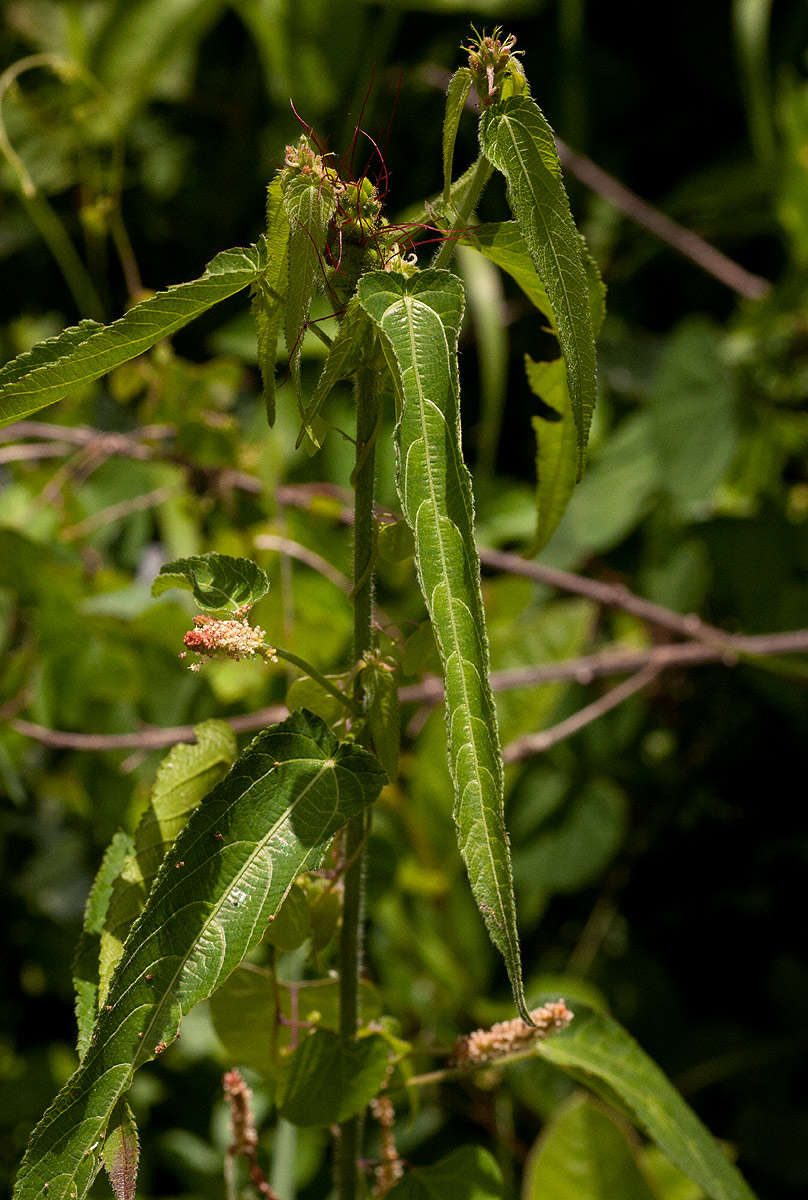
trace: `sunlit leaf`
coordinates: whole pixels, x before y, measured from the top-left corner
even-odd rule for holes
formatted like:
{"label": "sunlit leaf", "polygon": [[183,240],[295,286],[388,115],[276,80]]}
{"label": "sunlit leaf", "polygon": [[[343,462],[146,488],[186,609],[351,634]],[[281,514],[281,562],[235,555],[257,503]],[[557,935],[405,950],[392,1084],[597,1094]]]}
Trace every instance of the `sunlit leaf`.
{"label": "sunlit leaf", "polygon": [[737,1169],[726,1157],[704,1126],[659,1068],[621,1026],[606,1015],[584,1010],[579,1010],[570,1026],[550,1039],[537,1043],[536,1052],[543,1058],[567,1071],[610,1102],[618,1102],[656,1143],[672,1163],[702,1187],[711,1200],[754,1200],[753,1194]]}
{"label": "sunlit leaf", "polygon": [[523,1179],[522,1200],[617,1200],[656,1200],[655,1194],[640,1171],[625,1133],[612,1118],[585,1097],[575,1095],[542,1134],[528,1158]]}
{"label": "sunlit leaf", "polygon": [[81,1058],[87,1049],[98,1009],[99,979],[99,958],[102,936],[115,884],[134,848],[134,842],[128,834],[119,831],[114,836],[105,853],[87,900],[82,929],[73,964],[73,978],[75,993],[75,1005],[78,1031],[77,1048]]}
{"label": "sunlit leaf", "polygon": [[582,465],[596,393],[596,363],[588,282],[583,260],[581,239],[572,219],[551,129],[534,101],[527,96],[516,96],[494,103],[481,115],[480,138],[483,153],[506,177],[511,208],[551,303],[559,342],[567,367],[569,391],[578,434],[579,470]]}
{"label": "sunlit leaf", "polygon": [[140,913],[166,853],[202,799],[229,770],[237,755],[236,738],[230,726],[224,721],[210,720],[194,727],[195,743],[174,745],[160,764],[147,807],[137,827],[132,848],[114,882],[102,927],[97,962],[99,993],[96,1006],[104,1003],[114,971],[121,957],[124,942],[134,920]]}
{"label": "sunlit leaf", "polygon": [[171,588],[178,588],[191,591],[198,605],[210,613],[228,616],[253,605],[267,593],[270,584],[263,569],[250,560],[212,553],[172,561],[163,565],[152,586],[152,595],[159,596]]}
{"label": "sunlit leaf", "polygon": [[469,67],[462,67],[455,72],[448,85],[443,131],[443,168],[444,182],[443,201],[448,204],[451,198],[452,168],[455,143],[460,119],[469,93],[473,84],[473,78]]}
{"label": "sunlit leaf", "polygon": [[53,403],[141,354],[189,323],[213,306],[247,287],[259,277],[266,265],[265,250],[259,246],[223,251],[209,263],[200,279],[171,287],[134,306],[125,315],[104,328],[85,321],[27,354],[22,371],[20,359],[7,366],[8,374],[0,379],[0,425],[5,425]]}
{"label": "sunlit leaf", "polygon": [[509,844],[503,816],[503,776],[495,709],[489,679],[488,643],[480,587],[479,561],[474,539],[471,485],[461,453],[456,345],[463,309],[462,284],[448,272],[429,270],[409,279],[385,273],[369,273],[359,283],[359,298],[381,332],[386,356],[399,391],[402,407],[396,432],[398,463],[397,487],[404,514],[415,536],[417,571],[443,664],[449,761],[454,788],[458,838],[473,892],[493,941],[504,956],[519,1013],[529,1020],[522,982]]}
{"label": "sunlit leaf", "polygon": [[323,284],[323,266],[321,257],[326,244],[329,222],[336,209],[336,201],[331,186],[314,176],[301,173],[290,176],[283,185],[283,203],[290,227],[289,252],[289,284],[287,294],[285,332],[292,376],[299,390],[299,368],[302,337],[312,301],[318,286]]}
{"label": "sunlit leaf", "polygon": [[88,1052],[35,1129],[16,1182],[14,1200],[33,1200],[47,1190],[49,1200],[82,1200],[98,1170],[105,1129],[117,1101],[128,1091],[135,1070],[158,1055],[176,1038],[183,1015],[217,988],[261,937],[298,873],[319,866],[335,833],[347,820],[363,811],[377,796],[385,777],[374,758],[354,744],[340,744],[317,718],[299,713],[260,734],[226,777],[203,801],[175,843],[175,852],[161,869],[143,913],[129,936],[106,1003],[98,1018]]}

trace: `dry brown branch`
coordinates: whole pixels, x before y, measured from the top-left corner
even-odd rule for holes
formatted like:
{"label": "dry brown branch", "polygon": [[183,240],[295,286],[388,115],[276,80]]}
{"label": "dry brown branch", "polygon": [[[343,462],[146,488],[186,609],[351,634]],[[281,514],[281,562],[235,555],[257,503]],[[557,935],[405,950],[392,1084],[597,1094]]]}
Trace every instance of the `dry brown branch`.
{"label": "dry brown branch", "polygon": [[683,227],[641,198],[585,156],[575,152],[556,136],[556,145],[562,165],[590,189],[614,205],[619,211],[669,245],[680,254],[745,298],[756,300],[764,298],[771,290],[771,282],[751,273],[721,252],[696,233]]}
{"label": "dry brown branch", "polygon": [[[696,642],[659,645],[645,650],[607,650],[597,654],[557,662],[493,672],[491,678],[493,690],[498,692],[562,681],[588,683],[599,677],[650,670],[655,674],[672,667],[688,667],[716,661],[732,667],[742,660],[808,652],[808,629],[773,634],[742,636],[724,635],[723,645],[710,646]],[[149,727],[136,733],[102,735],[53,730],[17,717],[9,722],[13,729],[50,747],[88,751],[154,749],[193,740],[193,725],[161,728]],[[277,705],[227,719],[236,732],[251,732],[283,719],[289,713],[285,706]],[[439,704],[443,697],[442,682],[431,675],[420,683],[399,689],[400,703]]]}
{"label": "dry brown branch", "polygon": [[80,522],[63,530],[62,535],[65,540],[73,540],[137,512],[144,511],[158,506],[179,493],[180,489],[175,486],[163,486],[151,491],[106,507],[90,515]]}
{"label": "dry brown branch", "polygon": [[326,578],[347,595],[351,595],[352,585],[350,579],[317,553],[291,539],[279,535],[269,534],[260,534],[254,540],[255,546],[259,549],[274,551],[284,554],[303,563]]}
{"label": "dry brown branch", "polygon": [[509,573],[532,579],[557,589],[580,595],[603,605],[620,608],[651,624],[666,628],[687,638],[708,642],[723,642],[727,636],[723,631],[704,622],[695,614],[683,615],[639,597],[623,585],[606,583],[524,559],[515,554],[488,549],[480,549],[480,558],[483,565]]}
{"label": "dry brown branch", "polygon": [[572,735],[618,706],[631,696],[645,687],[659,674],[660,668],[648,665],[578,711],[570,717],[544,730],[517,738],[503,748],[503,761],[507,764],[544,752],[552,746]]}

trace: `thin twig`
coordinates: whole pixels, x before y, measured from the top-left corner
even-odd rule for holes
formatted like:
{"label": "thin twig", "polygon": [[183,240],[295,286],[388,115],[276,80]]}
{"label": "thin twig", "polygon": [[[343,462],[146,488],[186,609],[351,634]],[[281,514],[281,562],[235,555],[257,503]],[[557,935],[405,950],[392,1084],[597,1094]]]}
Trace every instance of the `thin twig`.
{"label": "thin twig", "polygon": [[[746,657],[753,659],[796,653],[808,653],[808,629],[772,634],[734,637],[726,634],[724,646],[709,646],[698,643],[671,643],[639,651],[608,650],[596,655],[492,673],[491,682],[495,692],[568,680],[587,683],[599,677],[637,671],[650,667],[655,673],[671,667],[717,662],[731,667]],[[159,728],[152,726],[136,733],[102,735],[53,730],[17,717],[9,723],[13,729],[50,747],[88,751],[152,749],[194,740],[194,725]],[[251,732],[283,719],[289,714],[286,706],[276,705],[236,717],[226,718],[235,732]],[[439,704],[443,696],[442,682],[431,675],[420,683],[399,690],[400,703]]]}
{"label": "thin twig", "polygon": [[289,538],[272,534],[262,534],[255,537],[254,544],[259,549],[274,551],[284,554],[303,563],[326,578],[347,595],[351,595],[352,587],[350,579],[317,553]]}
{"label": "thin twig", "polygon": [[556,145],[562,165],[590,189],[607,200],[637,224],[646,229],[715,278],[747,299],[758,300],[769,294],[772,285],[769,281],[748,271],[691,230],[686,229],[644,200],[585,156],[575,152],[556,136]]}
{"label": "thin twig", "polygon": [[90,515],[80,522],[63,530],[62,536],[67,540],[72,540],[134,513],[147,510],[158,506],[181,491],[177,486],[163,486],[113,505],[108,506]]}
{"label": "thin twig", "polygon": [[71,452],[73,446],[67,442],[53,442],[45,444],[37,443],[21,443],[0,448],[0,465],[17,461],[36,461],[56,457],[61,457]]}
{"label": "thin twig", "polygon": [[704,622],[695,614],[683,615],[639,597],[622,584],[612,584],[599,581],[524,559],[515,554],[489,549],[481,548],[479,552],[481,563],[486,566],[541,582],[557,589],[583,596],[601,604],[622,609],[654,625],[669,629],[687,638],[702,640],[709,643],[725,641],[727,636],[723,631]]}
{"label": "thin twig", "polygon": [[[159,749],[181,742],[186,743],[195,742],[194,726],[190,724],[172,727],[148,727],[135,733],[123,734],[90,734],[53,730],[16,717],[9,725],[17,732],[52,748],[94,752],[116,750]],[[289,713],[285,705],[275,705],[240,716],[226,719],[236,733],[251,732],[285,719]]]}
{"label": "thin twig", "polygon": [[552,746],[572,735],[618,706],[631,696],[647,686],[659,673],[659,668],[649,665],[605,693],[595,701],[587,705],[568,718],[544,730],[518,738],[503,749],[503,761],[507,764],[544,752]]}

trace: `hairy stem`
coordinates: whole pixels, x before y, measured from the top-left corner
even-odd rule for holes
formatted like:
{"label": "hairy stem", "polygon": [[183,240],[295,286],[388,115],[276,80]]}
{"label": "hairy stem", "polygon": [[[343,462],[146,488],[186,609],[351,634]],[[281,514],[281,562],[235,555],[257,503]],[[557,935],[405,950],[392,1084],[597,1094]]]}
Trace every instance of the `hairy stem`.
{"label": "hairy stem", "polygon": [[433,260],[432,267],[438,269],[447,267],[455,250],[456,236],[465,229],[472,214],[478,203],[494,169],[492,164],[481,154],[475,165],[474,173],[466,191],[463,201],[457,213],[457,217]]}
{"label": "hairy stem", "polygon": [[326,691],[336,699],[354,716],[358,714],[359,710],[357,704],[316,668],[306,660],[301,658],[295,654],[279,647],[273,647],[274,653],[276,657],[298,667],[306,675],[317,683]]}
{"label": "hairy stem", "polygon": [[[375,373],[362,370],[356,379],[356,463],[353,478],[355,497],[353,584],[354,616],[354,661],[358,663],[373,646],[373,565],[375,524],[373,509],[376,437],[380,399],[378,378]],[[340,1031],[343,1038],[355,1038],[358,1024],[358,991],[362,956],[365,860],[364,846],[369,829],[369,817],[363,814],[350,822],[346,830],[343,918],[340,943]],[[358,1166],[362,1117],[358,1115],[340,1125],[337,1170],[338,1200],[357,1200],[360,1184]],[[361,711],[364,700],[360,681],[357,677],[353,701]],[[365,740],[365,733],[360,731],[360,741]]]}

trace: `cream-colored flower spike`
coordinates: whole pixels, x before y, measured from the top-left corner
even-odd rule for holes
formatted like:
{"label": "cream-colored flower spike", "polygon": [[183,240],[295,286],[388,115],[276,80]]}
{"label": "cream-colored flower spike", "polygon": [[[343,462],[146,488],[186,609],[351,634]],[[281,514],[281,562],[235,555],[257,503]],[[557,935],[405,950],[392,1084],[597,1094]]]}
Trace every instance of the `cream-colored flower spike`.
{"label": "cream-colored flower spike", "polygon": [[238,660],[258,656],[274,658],[274,651],[265,644],[266,634],[261,628],[247,624],[246,612],[240,612],[238,619],[219,619],[203,614],[196,615],[193,619],[194,628],[186,633],[183,640],[186,647],[206,659],[214,657]]}
{"label": "cream-colored flower spike", "polygon": [[519,1018],[497,1023],[488,1029],[479,1029],[456,1042],[453,1057],[457,1064],[462,1066],[488,1062],[502,1056],[529,1049],[532,1044],[569,1025],[575,1014],[567,1008],[563,998],[531,1011],[534,1028]]}

